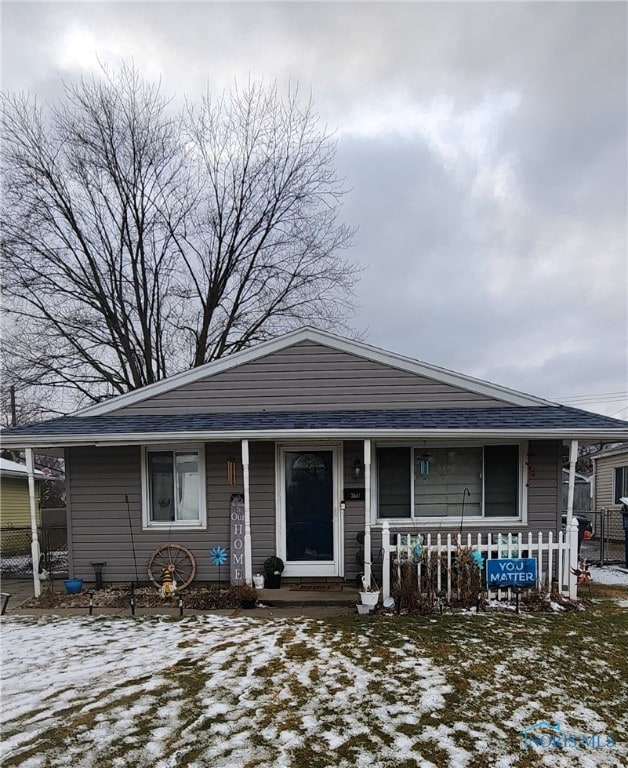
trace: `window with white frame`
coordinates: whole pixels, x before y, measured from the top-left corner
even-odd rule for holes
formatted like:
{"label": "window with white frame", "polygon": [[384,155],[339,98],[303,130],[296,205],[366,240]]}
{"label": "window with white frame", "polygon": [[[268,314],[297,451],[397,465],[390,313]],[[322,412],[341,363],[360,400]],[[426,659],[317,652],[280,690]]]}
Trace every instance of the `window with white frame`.
{"label": "window with white frame", "polygon": [[206,520],[204,484],[204,451],[202,446],[187,446],[182,448],[151,447],[145,448],[143,471],[144,477],[143,492],[144,525],[148,527],[173,526],[188,527],[204,527]]}
{"label": "window with white frame", "polygon": [[614,503],[619,504],[621,503],[620,499],[628,497],[628,466],[614,467]]}
{"label": "window with white frame", "polygon": [[464,509],[464,518],[515,518],[520,515],[521,463],[519,444],[453,447],[437,446],[424,447],[408,446],[378,446],[376,450],[378,517],[404,519],[423,518],[460,518]]}

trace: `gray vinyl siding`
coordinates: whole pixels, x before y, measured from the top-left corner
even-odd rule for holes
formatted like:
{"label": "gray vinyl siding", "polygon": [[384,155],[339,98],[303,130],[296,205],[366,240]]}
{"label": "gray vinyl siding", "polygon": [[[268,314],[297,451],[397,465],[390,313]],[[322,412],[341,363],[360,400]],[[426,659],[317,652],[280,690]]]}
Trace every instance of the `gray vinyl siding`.
{"label": "gray vinyl siding", "polygon": [[534,476],[529,476],[528,485],[528,529],[534,532],[553,530],[556,534],[560,529],[560,515],[562,511],[562,461],[563,447],[561,441],[530,441],[529,446],[529,463],[534,469]]}
{"label": "gray vinyl siding", "polygon": [[[146,581],[148,560],[157,547],[168,542],[184,544],[193,552],[197,561],[197,579],[215,581],[218,576],[217,568],[209,563],[209,548],[216,546],[229,547],[229,509],[232,494],[243,494],[240,443],[206,444],[207,526],[206,530],[143,530],[141,510],[141,448],[135,447],[72,449],[67,452],[68,480],[67,490],[72,550],[72,571],[75,576],[93,580],[92,562],[107,561],[104,573],[105,581],[136,581],[125,493],[128,495],[139,581]],[[251,503],[255,510],[252,529],[254,569],[260,569],[264,558],[275,551],[274,474],[274,449],[273,444],[251,444]],[[230,457],[237,459],[236,486],[230,486],[227,481],[227,461]],[[224,566],[222,577],[228,572]]]}
{"label": "gray vinyl siding", "polygon": [[[357,534],[364,531],[365,521],[365,505],[363,501],[354,501],[346,500],[344,521],[345,549],[344,553],[345,567],[345,579],[353,581],[363,569],[362,563],[358,563],[356,557],[360,548],[356,538]],[[364,488],[364,480],[354,480],[353,475],[354,464],[357,458],[363,463],[364,453],[364,444],[359,441],[346,441],[343,447],[343,458],[344,480],[343,488]]]}
{"label": "gray vinyl siding", "polygon": [[[239,443],[210,443],[205,446],[208,520],[206,530],[142,531],[141,504],[141,448],[134,446],[107,448],[76,448],[67,451],[67,493],[72,575],[93,581],[92,562],[106,561],[104,576],[106,582],[147,581],[147,561],[158,546],[168,542],[185,544],[197,559],[197,580],[202,581],[217,581],[218,571],[209,561],[208,550],[215,546],[229,547],[229,511],[232,494],[243,494],[243,482]],[[261,572],[264,560],[276,552],[275,447],[273,442],[250,442],[250,495],[253,573]],[[523,531],[558,530],[561,492],[561,460],[562,448],[560,441],[530,442],[530,461],[535,470],[528,489],[528,527]],[[355,560],[359,547],[356,534],[364,529],[365,506],[363,501],[346,501],[344,523],[345,579],[353,581],[363,566]],[[343,444],[343,488],[364,488],[363,479],[354,480],[352,471],[356,458],[363,459],[363,442],[348,441]],[[375,572],[380,571],[381,531],[376,525],[372,531],[372,553]],[[417,521],[416,533],[457,533],[456,525],[452,523],[446,528],[422,528]],[[227,483],[227,460],[236,458],[236,486]],[[125,494],[128,498],[138,572],[136,578]],[[465,527],[465,531],[477,535],[477,531]],[[509,533],[506,528],[492,533]],[[513,531],[518,532],[522,528],[514,526]]]}
{"label": "gray vinyl siding", "polygon": [[250,479],[251,533],[253,574],[263,572],[263,563],[265,559],[276,553],[275,448],[274,443],[259,442],[250,444]]}
{"label": "gray vinyl siding", "polygon": [[420,408],[502,407],[504,402],[312,342],[301,342],[285,349],[195,382],[116,410],[119,415],[158,414],[180,415],[209,412],[285,411],[296,410],[310,411],[361,410]]}
{"label": "gray vinyl siding", "polygon": [[93,581],[94,573],[91,562],[107,562],[103,574],[105,581],[135,581],[134,558],[125,495],[128,494],[132,525],[135,542],[139,581],[146,581],[146,564],[150,554],[160,541],[155,537],[141,535],[141,496],[140,449],[136,447],[117,447],[107,449],[85,448],[68,449],[66,456],[67,495],[73,555],[71,575]]}

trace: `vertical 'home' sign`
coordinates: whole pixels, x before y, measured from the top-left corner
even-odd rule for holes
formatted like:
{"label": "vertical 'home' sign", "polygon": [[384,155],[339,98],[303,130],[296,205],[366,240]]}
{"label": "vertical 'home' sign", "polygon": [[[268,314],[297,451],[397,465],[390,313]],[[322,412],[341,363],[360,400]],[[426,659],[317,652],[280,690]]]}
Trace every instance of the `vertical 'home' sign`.
{"label": "vertical 'home' sign", "polygon": [[244,502],[241,495],[234,495],[231,500],[230,513],[230,583],[233,585],[241,585],[245,583],[244,574],[244,527],[245,519]]}

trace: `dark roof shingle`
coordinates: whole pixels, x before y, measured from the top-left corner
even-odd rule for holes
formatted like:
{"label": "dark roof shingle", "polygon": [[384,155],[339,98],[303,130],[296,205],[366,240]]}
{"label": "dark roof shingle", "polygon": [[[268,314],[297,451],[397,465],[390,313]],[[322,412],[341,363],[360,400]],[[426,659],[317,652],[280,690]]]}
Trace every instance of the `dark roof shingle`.
{"label": "dark roof shingle", "polygon": [[574,429],[628,431],[628,423],[605,416],[562,406],[404,410],[263,412],[235,413],[212,413],[188,415],[107,415],[86,417],[68,416],[3,431],[3,437],[65,436],[162,433],[172,433],[245,431],[322,430],[380,429],[419,430],[494,430],[498,433],[503,430]]}

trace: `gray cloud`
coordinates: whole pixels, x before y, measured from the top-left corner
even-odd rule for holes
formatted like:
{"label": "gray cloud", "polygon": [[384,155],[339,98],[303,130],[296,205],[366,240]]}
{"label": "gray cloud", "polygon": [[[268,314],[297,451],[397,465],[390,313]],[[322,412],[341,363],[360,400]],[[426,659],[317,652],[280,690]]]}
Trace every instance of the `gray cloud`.
{"label": "gray cloud", "polygon": [[[94,48],[107,63],[130,58],[151,77],[160,76],[165,90],[195,97],[204,87],[223,88],[236,78],[263,77],[268,81],[299,81],[304,91],[311,89],[322,120],[338,132],[338,165],[351,188],[342,215],[359,228],[352,257],[367,266],[356,301],[361,305],[355,322],[370,343],[547,397],[626,390],[628,379],[626,186],[627,152],[627,6],[621,3],[17,3],[3,4],[3,88],[31,90],[51,99],[61,94],[61,79],[76,77],[93,66]],[[610,413],[622,403],[599,406]]]}

